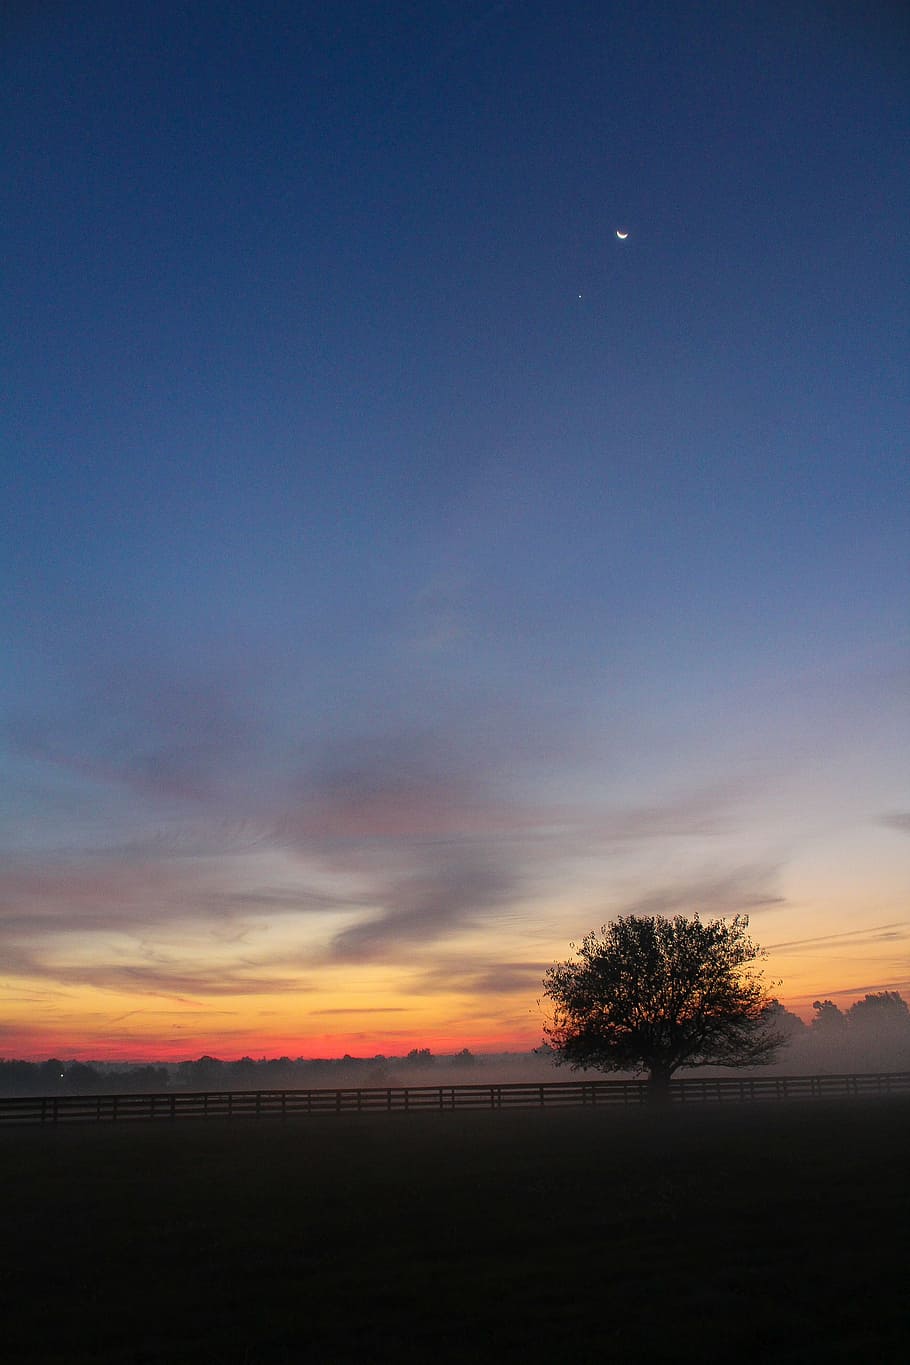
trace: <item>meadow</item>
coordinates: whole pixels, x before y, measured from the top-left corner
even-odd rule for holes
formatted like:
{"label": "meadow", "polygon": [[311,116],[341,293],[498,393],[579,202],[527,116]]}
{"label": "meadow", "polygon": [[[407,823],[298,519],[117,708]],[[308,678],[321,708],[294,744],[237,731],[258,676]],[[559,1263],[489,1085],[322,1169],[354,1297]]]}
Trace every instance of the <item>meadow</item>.
{"label": "meadow", "polygon": [[0,1254],[5,1358],[59,1365],[289,1365],[293,1362],[473,1361],[644,1361],[895,1362],[907,1359],[910,1100],[893,1099],[651,1111],[574,1110],[349,1116],[303,1119],[9,1130],[0,1133],[4,1225]]}

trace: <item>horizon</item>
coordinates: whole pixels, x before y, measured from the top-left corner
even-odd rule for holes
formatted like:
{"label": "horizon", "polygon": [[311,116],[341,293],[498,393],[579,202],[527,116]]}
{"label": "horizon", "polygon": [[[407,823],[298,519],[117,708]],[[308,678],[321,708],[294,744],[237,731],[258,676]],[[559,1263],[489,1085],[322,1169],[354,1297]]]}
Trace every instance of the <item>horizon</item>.
{"label": "horizon", "polygon": [[906,495],[906,21],[888,7],[664,5],[453,2],[180,6],[172,0],[22,7],[3,21],[8,177],[0,193],[8,280],[0,496],[0,1052],[6,1055],[394,1054],[405,1046],[529,1051],[542,1040],[542,974],[590,930],[623,914],[749,915],[773,994],[803,1018],[822,995],[846,1005],[872,991],[910,992],[909,500]]}
{"label": "horizon", "polygon": [[[136,1054],[110,1049],[105,1056],[70,1055],[65,1047],[53,1055],[39,1054],[13,1057],[0,1054],[0,1062],[23,1062],[33,1065],[57,1059],[64,1065],[76,1064],[110,1066],[178,1066],[209,1060],[228,1067],[247,1060],[257,1065],[285,1061],[292,1063],[338,1063],[405,1062],[419,1070],[431,1070],[435,1062],[451,1063],[461,1060],[466,1066],[491,1059],[535,1057],[541,1061],[575,1070],[564,1063],[557,1063],[546,1039],[542,1038],[530,1047],[474,1047],[449,1045],[450,1050],[435,1050],[422,1042],[412,1042],[405,1052],[364,1051],[359,1053],[292,1053],[221,1055],[207,1048],[192,1054]],[[810,1043],[821,1054],[848,1051],[852,1044],[845,1038],[839,1043],[813,1033],[814,1014],[800,1014],[775,997],[774,1002],[802,1024],[802,1033],[790,1036],[781,1046],[771,1064],[773,1069],[785,1061],[793,1044]],[[872,1041],[895,1043],[886,1026],[884,1033],[866,1025],[861,1027],[860,1043]],[[837,1006],[849,1020],[849,1005],[843,1003]],[[850,1004],[870,998],[866,993],[850,1000]],[[827,1003],[834,1003],[828,994],[822,993],[820,999]]]}

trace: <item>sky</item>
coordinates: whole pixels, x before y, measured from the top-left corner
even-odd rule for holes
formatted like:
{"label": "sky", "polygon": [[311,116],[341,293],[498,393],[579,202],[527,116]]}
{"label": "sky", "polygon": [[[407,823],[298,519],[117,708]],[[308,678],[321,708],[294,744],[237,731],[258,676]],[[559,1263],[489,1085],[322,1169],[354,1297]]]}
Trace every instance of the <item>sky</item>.
{"label": "sky", "polygon": [[776,995],[805,1018],[820,994],[843,1005],[872,990],[910,991],[910,751],[906,80],[910,50],[906,12],[892,3],[603,3],[508,0],[55,4],[9,4],[2,20],[3,411],[0,420],[0,1055],[126,1059],[525,1049],[542,1041],[542,973],[589,930],[625,913],[748,914]]}

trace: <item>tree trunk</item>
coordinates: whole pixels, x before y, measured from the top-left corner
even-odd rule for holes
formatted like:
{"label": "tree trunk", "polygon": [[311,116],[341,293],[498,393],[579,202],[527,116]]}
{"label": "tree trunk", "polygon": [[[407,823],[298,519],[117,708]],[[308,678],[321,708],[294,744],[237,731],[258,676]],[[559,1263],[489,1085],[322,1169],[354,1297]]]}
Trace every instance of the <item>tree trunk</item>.
{"label": "tree trunk", "polygon": [[663,1104],[670,1104],[670,1083],[672,1072],[669,1066],[651,1065],[648,1081],[648,1099],[650,1103]]}

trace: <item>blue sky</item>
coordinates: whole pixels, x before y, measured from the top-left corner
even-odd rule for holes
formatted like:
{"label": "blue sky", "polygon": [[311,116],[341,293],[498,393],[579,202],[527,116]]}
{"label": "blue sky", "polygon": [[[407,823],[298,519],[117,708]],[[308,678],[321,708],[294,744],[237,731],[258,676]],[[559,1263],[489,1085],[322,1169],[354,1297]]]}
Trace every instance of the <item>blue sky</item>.
{"label": "blue sky", "polygon": [[[397,1041],[370,1021],[391,1010],[403,1039],[537,1040],[541,969],[595,923],[634,906],[751,912],[761,942],[818,941],[818,953],[771,957],[785,996],[910,985],[906,912],[908,529],[906,23],[895,6],[530,3],[23,6],[4,20],[5,293],[2,503],[3,669],[0,697],[4,878],[0,908],[10,1054],[71,1038],[73,1048],[270,1050],[270,1039],[359,1050]],[[350,1032],[328,1036],[318,1011],[350,1012]],[[118,1028],[127,1004],[145,1032]]]}

